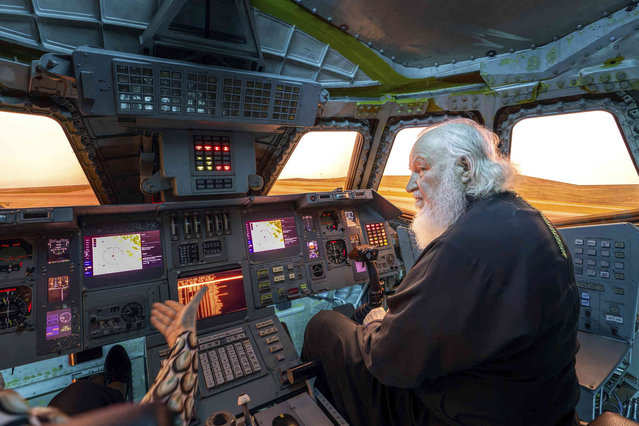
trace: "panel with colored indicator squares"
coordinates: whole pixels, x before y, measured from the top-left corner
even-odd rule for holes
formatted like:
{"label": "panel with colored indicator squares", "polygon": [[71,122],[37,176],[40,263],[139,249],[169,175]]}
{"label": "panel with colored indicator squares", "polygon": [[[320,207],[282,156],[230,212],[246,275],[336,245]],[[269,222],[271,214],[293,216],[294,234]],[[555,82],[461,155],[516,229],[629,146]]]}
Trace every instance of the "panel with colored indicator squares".
{"label": "panel with colored indicator squares", "polygon": [[201,172],[232,172],[230,137],[226,136],[218,136],[194,135],[193,139],[194,149],[194,158],[195,170]]}
{"label": "panel with colored indicator squares", "polygon": [[380,246],[388,245],[387,235],[383,223],[375,223],[371,224],[366,224],[366,228],[368,239],[369,245],[373,245]]}

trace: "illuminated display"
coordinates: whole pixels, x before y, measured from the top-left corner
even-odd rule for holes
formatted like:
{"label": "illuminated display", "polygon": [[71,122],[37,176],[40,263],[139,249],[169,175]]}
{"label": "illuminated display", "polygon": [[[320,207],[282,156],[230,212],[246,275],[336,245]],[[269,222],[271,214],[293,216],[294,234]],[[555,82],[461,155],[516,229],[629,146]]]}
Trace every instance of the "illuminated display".
{"label": "illuminated display", "polygon": [[0,272],[9,272],[20,271],[21,268],[24,261],[32,259],[32,246],[28,243],[20,239],[15,240],[4,240],[0,241]]}
{"label": "illuminated display", "polygon": [[387,235],[383,223],[375,223],[371,224],[366,224],[366,228],[368,239],[368,244],[371,245],[381,246],[388,245]]}
{"label": "illuminated display", "polygon": [[313,217],[309,215],[307,216],[302,216],[302,220],[304,225],[304,230],[308,232],[312,232],[314,229]]}
{"label": "illuminated display", "polygon": [[317,241],[309,241],[308,243],[307,241],[308,253],[308,258],[311,259],[319,258],[319,249]]}
{"label": "illuminated display", "polygon": [[298,245],[298,239],[294,217],[284,217],[269,220],[255,221],[248,221],[246,224],[249,254],[257,253],[274,250],[283,249]]}
{"label": "illuminated display", "polygon": [[353,211],[345,211],[344,213],[346,221],[346,225],[349,227],[353,227],[358,225],[357,224],[354,213]]}
{"label": "illuminated display", "polygon": [[193,139],[195,171],[210,172],[214,171],[219,172],[223,171],[227,172],[232,170],[231,159],[230,136],[218,136],[194,135]]}
{"label": "illuminated display", "polygon": [[48,239],[48,264],[60,263],[69,261],[69,239],[65,238],[59,239]]}
{"label": "illuminated display", "polygon": [[236,269],[178,279],[177,282],[179,302],[187,305],[203,286],[208,286],[208,291],[200,303],[198,310],[198,319],[203,319],[238,311],[246,309],[246,303],[244,290],[242,269]]}
{"label": "illuminated display", "polygon": [[65,276],[51,277],[48,278],[48,285],[47,298],[48,302],[60,302],[65,300],[68,298],[69,288],[69,276]]}
{"label": "illuminated display", "polygon": [[162,250],[159,230],[152,230],[133,233],[111,235],[91,236],[84,237],[84,273],[86,277],[103,275],[162,267]]}
{"label": "illuminated display", "polygon": [[46,340],[56,339],[66,337],[72,335],[72,328],[71,324],[72,316],[70,309],[62,309],[60,310],[50,311],[46,313]]}

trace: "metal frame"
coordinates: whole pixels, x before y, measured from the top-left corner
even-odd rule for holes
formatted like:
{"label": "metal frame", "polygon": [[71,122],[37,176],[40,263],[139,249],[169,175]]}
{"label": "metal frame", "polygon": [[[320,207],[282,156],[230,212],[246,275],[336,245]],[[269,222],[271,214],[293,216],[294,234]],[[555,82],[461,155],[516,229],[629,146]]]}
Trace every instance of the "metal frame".
{"label": "metal frame", "polygon": [[503,152],[509,154],[511,146],[512,129],[519,121],[528,118],[562,114],[567,113],[603,110],[611,113],[616,119],[634,165],[639,173],[639,110],[636,99],[628,92],[620,92],[616,94],[621,100],[615,100],[610,97],[598,98],[584,98],[574,101],[558,101],[549,105],[543,104],[523,105],[513,112],[508,111],[514,108],[506,108],[496,115],[495,130],[499,137],[501,142],[500,146]]}
{"label": "metal frame", "polygon": [[[272,157],[262,171],[258,171],[264,179],[264,185],[260,193],[267,194],[275,183],[279,175],[282,171],[302,137],[308,133],[313,132],[348,131],[353,131],[358,132],[360,136],[356,142],[353,153],[344,189],[348,189],[357,188],[361,181],[365,161],[370,151],[372,136],[369,125],[367,121],[344,120],[340,121],[334,120],[329,121],[321,121],[314,126],[298,130],[291,134],[273,150]],[[358,154],[357,163],[353,161]]]}

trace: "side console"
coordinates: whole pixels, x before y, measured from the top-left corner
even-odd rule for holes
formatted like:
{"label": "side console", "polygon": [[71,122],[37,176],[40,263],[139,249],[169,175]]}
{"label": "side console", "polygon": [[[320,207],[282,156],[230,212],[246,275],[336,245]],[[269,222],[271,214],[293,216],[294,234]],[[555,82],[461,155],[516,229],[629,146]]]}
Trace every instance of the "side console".
{"label": "side console", "polygon": [[631,352],[637,329],[639,267],[633,256],[633,251],[639,247],[639,229],[631,223],[588,226],[561,229],[560,231],[570,250],[580,299],[579,335],[580,349],[576,356],[576,371],[581,387],[581,396],[576,410],[581,420],[590,421],[602,413],[604,403],[627,373],[638,368]]}

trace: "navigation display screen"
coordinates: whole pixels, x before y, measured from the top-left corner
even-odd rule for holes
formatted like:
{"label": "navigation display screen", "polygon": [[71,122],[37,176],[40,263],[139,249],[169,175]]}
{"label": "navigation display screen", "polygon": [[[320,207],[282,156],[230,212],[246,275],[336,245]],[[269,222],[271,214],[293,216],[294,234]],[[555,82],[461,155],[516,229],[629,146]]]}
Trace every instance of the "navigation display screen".
{"label": "navigation display screen", "polygon": [[203,286],[208,286],[208,291],[199,305],[197,319],[203,319],[217,316],[246,309],[246,304],[242,270],[241,268],[177,279],[178,294],[179,302],[187,305]]}
{"label": "navigation display screen", "polygon": [[256,221],[249,221],[246,223],[248,244],[249,254],[257,253],[274,250],[283,249],[293,246],[298,245],[298,239],[295,220],[292,216],[268,220]]}
{"label": "navigation display screen", "polygon": [[159,268],[163,266],[161,241],[159,229],[139,232],[109,235],[89,236],[84,236],[84,277],[94,277],[113,274]]}

